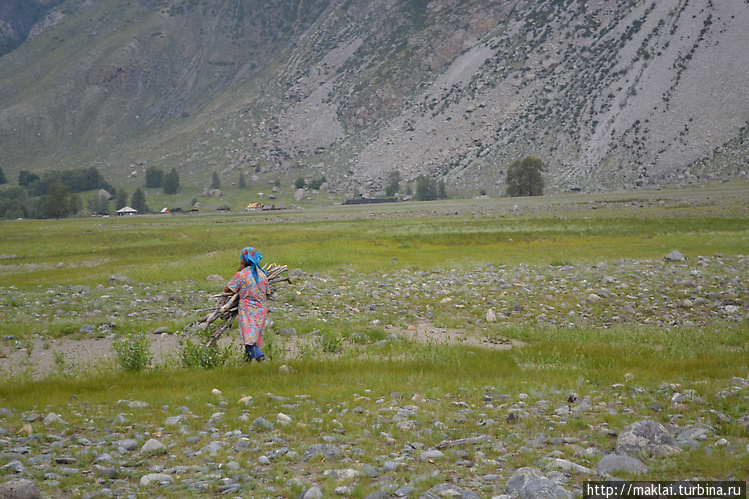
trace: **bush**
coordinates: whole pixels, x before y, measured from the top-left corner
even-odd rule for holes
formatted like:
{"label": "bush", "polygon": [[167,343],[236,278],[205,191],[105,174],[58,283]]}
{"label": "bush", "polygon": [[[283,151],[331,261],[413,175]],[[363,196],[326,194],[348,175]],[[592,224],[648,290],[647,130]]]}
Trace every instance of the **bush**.
{"label": "bush", "polygon": [[179,359],[182,366],[189,368],[198,368],[209,369],[226,365],[229,361],[232,355],[231,346],[227,346],[221,349],[218,345],[209,346],[201,343],[194,343],[188,339],[185,341],[180,341],[180,348]]}
{"label": "bush", "polygon": [[323,332],[319,339],[321,348],[323,352],[330,353],[340,353],[343,349],[343,339],[340,334],[338,334],[331,332]]}
{"label": "bush", "polygon": [[146,333],[139,333],[137,334],[130,334],[124,339],[114,342],[112,346],[115,353],[118,364],[124,369],[130,371],[138,371],[150,367],[153,359],[153,355],[150,350],[152,341],[147,338]]}

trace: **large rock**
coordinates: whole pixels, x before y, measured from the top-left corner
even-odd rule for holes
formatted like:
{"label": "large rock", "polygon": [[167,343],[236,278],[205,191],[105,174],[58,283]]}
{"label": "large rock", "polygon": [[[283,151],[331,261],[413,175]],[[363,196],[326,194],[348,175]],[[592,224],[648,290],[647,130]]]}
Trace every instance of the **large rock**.
{"label": "large rock", "polygon": [[33,482],[25,479],[17,479],[4,483],[0,485],[0,498],[5,499],[37,499],[41,497],[39,492]]}
{"label": "large rock", "polygon": [[682,254],[677,250],[675,250],[665,256],[664,258],[666,261],[673,262],[682,262],[686,260],[686,259],[683,254]]}
{"label": "large rock", "polygon": [[519,469],[507,482],[505,489],[506,493],[510,495],[515,495],[520,499],[572,499],[572,494],[568,491],[545,477],[539,470],[534,468],[525,467]]}
{"label": "large rock", "polygon": [[679,448],[675,446],[674,439],[664,426],[652,420],[643,420],[631,424],[623,429],[618,436],[616,446],[616,453],[635,457],[643,455],[666,455],[680,452]]}

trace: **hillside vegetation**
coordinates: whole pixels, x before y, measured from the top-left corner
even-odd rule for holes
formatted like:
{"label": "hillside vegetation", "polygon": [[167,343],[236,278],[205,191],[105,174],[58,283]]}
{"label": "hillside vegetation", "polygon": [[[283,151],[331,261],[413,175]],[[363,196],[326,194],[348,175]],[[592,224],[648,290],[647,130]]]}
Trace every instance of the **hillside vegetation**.
{"label": "hillside vegetation", "polygon": [[453,194],[504,194],[507,165],[529,154],[544,160],[547,192],[619,190],[742,175],[746,171],[749,57],[746,49],[749,2],[644,1],[506,0],[296,0],[279,4],[248,0],[154,0],[137,2],[68,0],[50,11],[22,45],[0,58],[0,155],[6,175],[12,180],[22,168],[37,171],[97,166],[115,185],[141,186],[146,165],[178,170],[183,185],[206,186],[214,170],[227,181],[243,171],[259,175],[262,180],[326,177],[324,189],[334,198],[382,195],[393,169],[409,182],[423,174],[445,180]]}

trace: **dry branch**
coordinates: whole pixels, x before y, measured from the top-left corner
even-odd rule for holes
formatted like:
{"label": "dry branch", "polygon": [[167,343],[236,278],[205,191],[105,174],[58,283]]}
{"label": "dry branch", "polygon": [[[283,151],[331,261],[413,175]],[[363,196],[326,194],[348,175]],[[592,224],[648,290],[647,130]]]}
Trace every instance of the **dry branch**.
{"label": "dry branch", "polygon": [[[223,292],[212,297],[217,300],[216,305],[210,309],[204,317],[198,320],[195,324],[205,324],[204,329],[209,330],[216,323],[218,324],[211,333],[207,342],[207,346],[211,347],[215,345],[218,340],[232,325],[238,313],[239,297],[239,293],[227,293]],[[270,263],[263,267],[268,279],[269,287],[268,299],[271,300],[275,299],[275,293],[283,286],[291,282],[289,278],[283,274],[288,270],[286,265],[279,266],[274,263]]]}

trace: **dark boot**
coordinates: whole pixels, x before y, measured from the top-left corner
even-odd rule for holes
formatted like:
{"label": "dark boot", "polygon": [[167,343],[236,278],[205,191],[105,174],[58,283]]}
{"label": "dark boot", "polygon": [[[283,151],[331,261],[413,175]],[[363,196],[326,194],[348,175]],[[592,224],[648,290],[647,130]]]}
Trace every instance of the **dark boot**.
{"label": "dark boot", "polygon": [[261,363],[265,358],[263,353],[256,344],[252,345],[245,345],[246,355],[245,357],[247,361],[255,360]]}

